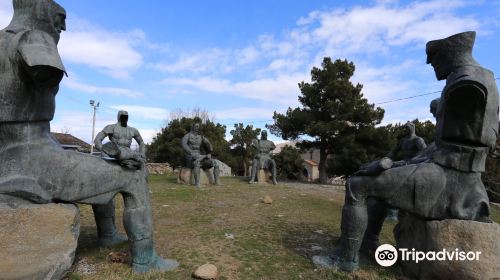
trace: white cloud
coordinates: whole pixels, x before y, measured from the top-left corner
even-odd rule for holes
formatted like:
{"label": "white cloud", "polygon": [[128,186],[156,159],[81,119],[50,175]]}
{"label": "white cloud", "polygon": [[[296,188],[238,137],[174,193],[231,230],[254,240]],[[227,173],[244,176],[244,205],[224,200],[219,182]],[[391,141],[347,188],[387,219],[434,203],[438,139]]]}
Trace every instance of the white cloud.
{"label": "white cloud", "polygon": [[148,66],[163,72],[174,73],[179,73],[186,72],[193,73],[216,72],[226,73],[232,70],[232,66],[230,66],[229,62],[232,50],[225,50],[216,48],[212,48],[195,53],[183,54],[175,61],[170,63],[159,62],[161,63],[152,63]]}
{"label": "white cloud", "polygon": [[297,84],[301,81],[310,78],[306,75],[298,73],[291,75],[284,75],[271,78],[256,79],[248,82],[232,82],[228,80],[219,79],[208,77],[194,78],[196,79],[186,78],[167,78],[159,83],[170,86],[185,86],[209,92],[224,94],[235,94],[243,97],[260,100],[289,105],[297,104],[297,98],[299,91]]}
{"label": "white cloud", "polygon": [[[71,134],[83,140],[88,143],[92,142],[91,141],[92,135],[92,114],[89,110],[88,112],[76,111],[61,110],[57,111],[54,119],[51,123],[51,132],[65,132],[67,131]],[[112,117],[111,115],[99,113],[96,117],[95,135],[103,128],[107,125],[111,123],[116,123],[116,117]]]}
{"label": "white cloud", "polygon": [[117,111],[124,110],[128,112],[131,119],[134,118],[139,118],[155,120],[166,120],[169,114],[169,111],[165,109],[156,107],[152,107],[133,105],[113,105],[108,107]]}
{"label": "white cloud", "polygon": [[237,108],[232,108],[230,109],[213,111],[216,119],[227,120],[225,119],[238,120],[271,120],[274,112],[278,109],[270,109],[259,107],[239,107]]}
{"label": "white cloud", "polygon": [[138,128],[139,132],[140,132],[141,136],[146,144],[149,144],[157,134],[160,131],[156,129],[142,129]]}
{"label": "white cloud", "polygon": [[67,31],[63,33],[59,44],[59,48],[63,61],[76,64],[80,64],[95,68],[106,74],[115,78],[128,78],[132,72],[140,67],[143,63],[143,58],[139,51],[134,48],[134,44],[145,37],[145,33],[136,29],[129,32],[111,32],[103,28],[75,18],[68,17]]}
{"label": "white cloud", "polygon": [[[70,89],[81,92],[92,94],[106,94],[114,96],[134,98],[138,98],[144,95],[143,93],[129,89],[113,87],[103,87],[92,85],[87,84],[79,82],[77,79],[73,78],[68,78],[63,80],[62,85]],[[71,77],[71,73],[70,76]]]}
{"label": "white cloud", "polygon": [[316,44],[325,44],[327,50],[337,53],[345,54],[383,52],[387,51],[389,47],[423,43],[431,39],[439,38],[470,29],[477,30],[480,23],[474,18],[467,16],[457,16],[451,13],[456,9],[467,4],[463,1],[456,1],[440,0],[434,1],[414,2],[405,6],[397,5],[391,5],[386,1],[373,6],[365,7],[358,6],[348,10],[336,10],[324,12],[317,11],[310,13],[308,17],[300,19],[298,23],[303,27],[308,26],[308,31]]}
{"label": "white cloud", "polygon": [[12,2],[10,1],[4,1],[0,2],[0,30],[7,26],[9,24],[13,14]]}

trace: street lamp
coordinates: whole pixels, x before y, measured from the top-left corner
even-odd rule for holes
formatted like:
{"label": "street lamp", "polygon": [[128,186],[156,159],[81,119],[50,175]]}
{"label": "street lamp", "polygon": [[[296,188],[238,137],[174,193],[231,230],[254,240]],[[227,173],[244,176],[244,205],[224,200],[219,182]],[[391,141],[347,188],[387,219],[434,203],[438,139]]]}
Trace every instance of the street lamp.
{"label": "street lamp", "polygon": [[93,109],[93,121],[92,134],[91,145],[91,149],[90,154],[93,154],[94,146],[95,128],[96,111],[100,104],[98,101],[96,105],[94,100],[90,100],[90,104]]}

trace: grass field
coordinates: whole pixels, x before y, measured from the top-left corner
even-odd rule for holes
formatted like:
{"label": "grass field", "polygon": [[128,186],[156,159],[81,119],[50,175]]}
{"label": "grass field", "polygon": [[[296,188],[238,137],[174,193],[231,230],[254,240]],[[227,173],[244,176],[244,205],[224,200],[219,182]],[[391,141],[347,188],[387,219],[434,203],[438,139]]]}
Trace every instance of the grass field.
{"label": "grass field", "polygon": [[[195,268],[206,263],[211,263],[217,266],[221,275],[220,279],[260,279],[264,280],[287,279],[403,279],[400,267],[383,268],[367,257],[362,257],[360,271],[350,275],[326,269],[316,269],[310,260],[313,255],[326,255],[330,253],[340,234],[340,218],[344,195],[340,187],[300,184],[286,184],[261,186],[248,184],[241,178],[222,178],[223,187],[207,187],[200,190],[193,187],[178,184],[173,176],[150,176],[151,195],[155,232],[155,246],[158,253],[164,257],[176,259],[182,265],[174,271],[165,273],[153,273],[140,276],[133,274],[129,264],[111,261],[110,254],[128,253],[127,244],[105,249],[96,246],[96,230],[90,206],[80,206],[81,214],[81,230],[75,271],[69,275],[69,279],[189,279]],[[381,242],[394,244],[392,233],[395,222],[386,222],[381,235]],[[121,221],[122,204],[121,199],[117,199],[117,223],[121,232],[124,233]],[[260,203],[263,195],[269,195],[273,200],[272,204]],[[492,216],[499,223],[500,215],[497,209]]]}

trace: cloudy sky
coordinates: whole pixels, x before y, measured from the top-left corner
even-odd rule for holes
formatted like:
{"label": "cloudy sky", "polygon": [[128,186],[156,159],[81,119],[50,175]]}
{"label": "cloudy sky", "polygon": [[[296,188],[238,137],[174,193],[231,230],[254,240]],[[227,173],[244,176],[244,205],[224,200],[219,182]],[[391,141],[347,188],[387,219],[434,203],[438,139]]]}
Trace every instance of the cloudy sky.
{"label": "cloudy sky", "polygon": [[[439,91],[444,83],[436,81],[431,67],[425,64],[425,43],[429,40],[442,38],[462,31],[475,30],[477,34],[474,56],[482,65],[500,75],[500,1],[408,1],[386,0],[377,1],[289,0],[261,0],[243,1],[225,0],[197,1],[193,0],[177,1],[88,0],[82,1],[58,0],[67,10],[67,31],[62,34],[59,49],[69,75],[63,82],[57,98],[56,116],[51,126],[54,132],[67,131],[90,142],[92,125],[92,110],[89,104],[90,98],[100,102],[96,125],[97,131],[106,124],[115,122],[117,110],[129,110],[131,124],[139,129],[148,142],[165,123],[173,110],[200,107],[212,113],[217,121],[228,126],[228,133],[236,121],[262,127],[271,120],[274,111],[283,112],[289,107],[298,107],[299,81],[310,81],[310,71],[313,66],[319,66],[324,56],[352,60],[357,67],[353,80],[364,85],[364,94],[371,103],[380,103],[406,97]],[[386,111],[384,123],[401,122],[415,118],[431,119],[427,104],[440,93],[434,93],[420,97],[396,102],[380,104]],[[0,0],[0,28],[7,26],[13,13],[10,0]]]}

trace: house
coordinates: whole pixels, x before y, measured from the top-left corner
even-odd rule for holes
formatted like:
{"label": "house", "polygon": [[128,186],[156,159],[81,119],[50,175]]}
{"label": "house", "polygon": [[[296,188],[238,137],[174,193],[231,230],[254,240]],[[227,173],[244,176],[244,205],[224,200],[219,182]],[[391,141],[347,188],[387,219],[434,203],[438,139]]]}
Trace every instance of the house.
{"label": "house", "polygon": [[[314,181],[319,179],[319,170],[318,168],[320,157],[319,149],[314,149],[314,148],[302,152],[300,156],[304,159],[303,168],[304,166],[303,173],[304,177],[309,181]],[[297,141],[289,141],[281,143],[276,145],[276,149],[271,153],[276,154],[281,153],[281,151],[285,146],[289,146],[296,147]]]}
{"label": "house", "polygon": [[90,153],[91,147],[91,145],[80,139],[70,134],[62,133],[56,133],[52,132],[51,135],[53,139],[61,145],[64,150],[71,150],[80,152],[85,153]]}

